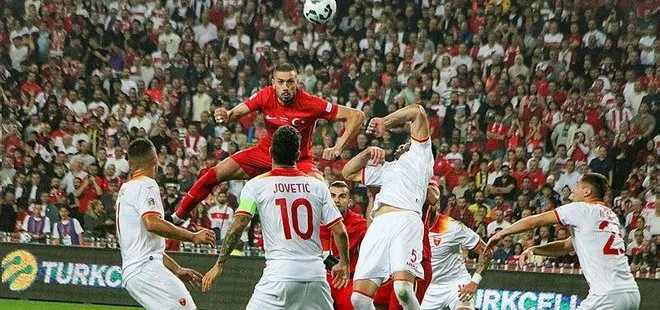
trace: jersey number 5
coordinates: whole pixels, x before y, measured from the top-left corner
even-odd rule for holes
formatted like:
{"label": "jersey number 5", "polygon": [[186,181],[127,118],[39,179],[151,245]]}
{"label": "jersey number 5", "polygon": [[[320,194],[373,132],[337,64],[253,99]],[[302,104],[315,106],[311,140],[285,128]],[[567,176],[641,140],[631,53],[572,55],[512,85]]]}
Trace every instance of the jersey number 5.
{"label": "jersey number 5", "polygon": [[[282,218],[284,234],[286,239],[289,240],[292,238],[291,233],[291,227],[292,225],[295,232],[301,239],[306,240],[310,239],[313,233],[312,214],[312,207],[310,202],[304,198],[298,198],[292,202],[290,209],[285,198],[278,198],[275,202],[280,209]],[[305,207],[307,223],[305,232],[302,232],[299,225],[298,214],[299,207]],[[291,211],[291,222],[289,218],[289,208]]]}
{"label": "jersey number 5", "polygon": [[611,229],[606,229],[610,226],[608,221],[604,221],[599,224],[599,229],[607,231],[610,231],[610,236],[605,244],[603,248],[603,254],[606,255],[613,255],[624,254],[625,250],[617,248],[612,248],[612,246],[615,240],[617,233]]}

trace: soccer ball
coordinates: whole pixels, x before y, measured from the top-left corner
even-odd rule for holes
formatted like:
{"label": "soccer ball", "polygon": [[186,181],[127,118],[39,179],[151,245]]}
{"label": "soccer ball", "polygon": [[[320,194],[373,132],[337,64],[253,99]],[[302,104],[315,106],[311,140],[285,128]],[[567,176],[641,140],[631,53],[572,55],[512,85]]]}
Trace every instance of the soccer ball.
{"label": "soccer ball", "polygon": [[303,14],[307,20],[313,23],[318,24],[324,24],[331,20],[336,12],[337,8],[335,0],[306,0],[304,4]]}

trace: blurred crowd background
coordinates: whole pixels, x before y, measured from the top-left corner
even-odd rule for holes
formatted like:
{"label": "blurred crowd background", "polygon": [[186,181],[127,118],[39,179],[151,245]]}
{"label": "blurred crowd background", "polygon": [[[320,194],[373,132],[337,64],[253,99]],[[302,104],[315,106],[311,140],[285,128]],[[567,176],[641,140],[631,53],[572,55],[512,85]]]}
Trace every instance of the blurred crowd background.
{"label": "blurred crowd background", "polygon": [[[130,178],[125,152],[131,140],[142,136],[154,142],[159,154],[159,180],[167,214],[173,211],[197,177],[226,157],[257,142],[266,135],[263,116],[255,112],[234,124],[216,124],[211,113],[217,107],[231,108],[270,83],[270,72],[278,63],[291,62],[298,68],[300,87],[327,100],[365,111],[365,122],[414,103],[425,106],[431,122],[433,144],[439,152],[433,169],[441,188],[441,211],[469,226],[484,239],[517,220],[571,202],[571,191],[581,174],[591,170],[607,176],[612,186],[606,201],[619,216],[633,270],[655,271],[660,253],[660,168],[660,137],[658,127],[658,87],[660,83],[657,0],[579,1],[340,0],[335,19],[325,26],[311,24],[302,17],[302,1],[170,0],[0,0],[0,99],[2,103],[0,142],[2,201],[0,209],[0,230],[24,242],[83,244],[90,238],[113,239],[115,201],[120,184]],[[333,145],[344,124],[318,121],[313,149],[326,181],[341,180],[341,170],[348,159],[370,146],[380,146],[391,159],[393,150],[407,138],[406,127],[395,129],[380,139],[361,133],[335,162],[320,160],[323,149]],[[192,230],[204,227],[216,229],[220,243],[233,216],[244,180],[224,182],[193,213],[187,227]],[[570,236],[568,229],[555,225],[504,239],[493,259],[513,263],[525,248]],[[356,182],[352,187],[353,210],[365,211],[368,189]],[[244,235],[246,246],[263,247],[258,218]],[[537,257],[535,264],[578,264],[575,255],[553,260]],[[170,250],[181,247],[177,242],[169,242]]]}

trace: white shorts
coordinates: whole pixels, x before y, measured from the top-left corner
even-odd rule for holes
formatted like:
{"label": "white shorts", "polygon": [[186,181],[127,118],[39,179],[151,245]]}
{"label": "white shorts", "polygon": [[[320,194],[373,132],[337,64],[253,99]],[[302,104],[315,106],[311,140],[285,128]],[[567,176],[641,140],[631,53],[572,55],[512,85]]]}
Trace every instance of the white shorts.
{"label": "white shorts", "polygon": [[172,309],[196,309],[196,306],[190,294],[186,288],[183,282],[164,266],[162,260],[152,260],[145,264],[141,271],[137,274],[129,279],[125,286],[127,290],[133,298],[145,308],[149,310]]}
{"label": "white shorts", "polygon": [[459,307],[470,309],[474,309],[474,305],[472,301],[464,302],[460,301],[459,296],[459,292],[461,285],[468,284],[465,282],[454,282],[440,285],[432,283],[428,287],[421,305],[421,309],[431,310],[444,309],[446,307],[451,310],[457,309]]}
{"label": "white shorts", "polygon": [[590,295],[584,300],[580,304],[577,309],[580,310],[638,310],[640,306],[640,294],[637,290],[636,292],[631,292],[603,295]]}
{"label": "white shorts", "polygon": [[322,310],[331,310],[333,307],[333,302],[330,291],[330,287],[326,281],[297,282],[291,281],[272,281],[262,278],[256,286],[253,294],[246,308],[248,310],[255,310],[288,309],[295,310],[299,309]]}
{"label": "white shorts", "polygon": [[371,280],[379,284],[385,281],[395,272],[406,271],[419,278],[424,278],[424,272],[421,265],[422,253],[423,224],[419,215],[412,211],[399,211],[384,214],[377,216],[369,227],[361,244],[353,281],[360,280]]}

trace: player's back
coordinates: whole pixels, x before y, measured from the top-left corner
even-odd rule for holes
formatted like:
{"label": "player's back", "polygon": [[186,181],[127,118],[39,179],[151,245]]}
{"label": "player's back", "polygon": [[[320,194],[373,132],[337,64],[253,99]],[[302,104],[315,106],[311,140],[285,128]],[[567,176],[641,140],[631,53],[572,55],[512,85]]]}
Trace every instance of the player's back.
{"label": "player's back", "polygon": [[[380,171],[372,170],[381,176],[376,175],[365,177],[373,180],[379,177],[380,181],[375,182],[366,179],[367,184],[381,186],[381,191],[377,195],[374,204],[374,211],[378,210],[383,203],[397,208],[411,210],[416,212],[421,215],[423,205],[426,199],[427,188],[433,172],[432,169],[434,163],[430,139],[423,141],[418,141],[412,140],[410,149],[399,157],[396,161],[384,164]],[[365,174],[371,169],[365,169]]]}
{"label": "player's back", "polygon": [[268,264],[264,272],[264,278],[274,281],[325,281],[326,275],[323,259],[320,237],[320,228],[322,224],[330,226],[341,220],[341,215],[331,200],[329,191],[324,183],[318,180],[307,176],[295,169],[275,169],[270,172],[250,180],[244,187],[241,199],[250,199],[254,201],[260,218],[264,242],[265,256]]}
{"label": "player's back", "polygon": [[440,285],[452,284],[457,281],[464,283],[469,282],[470,276],[465,266],[464,259],[461,248],[464,247],[470,250],[477,246],[480,240],[479,236],[474,232],[461,223],[447,216],[440,214],[438,219],[429,232],[429,240],[432,255],[431,262],[433,273],[432,283]]}
{"label": "player's back", "polygon": [[300,132],[301,136],[300,148],[301,152],[301,158],[312,157],[311,148],[313,133],[317,119],[322,118],[333,120],[336,116],[338,108],[336,104],[332,104],[321,98],[310,94],[300,89],[297,90],[292,103],[288,106],[283,106],[278,100],[275,87],[269,86],[256,93],[245,102],[248,107],[251,111],[261,110],[264,115],[265,126],[268,132],[267,136],[260,140],[259,145],[264,147],[271,146],[272,136],[279,127],[286,125],[290,125],[296,128]]}
{"label": "player's back", "polygon": [[561,224],[570,226],[573,239],[573,244],[579,260],[581,268],[590,287],[590,294],[601,295],[637,291],[638,287],[630,270],[625,253],[625,245],[621,233],[621,226],[617,216],[612,210],[600,204],[592,204],[581,202],[576,202],[559,207],[554,212]]}
{"label": "player's back", "polygon": [[121,247],[123,278],[124,283],[139,270],[142,265],[152,259],[161,259],[165,248],[165,239],[153,233],[147,231],[142,221],[142,217],[148,214],[157,214],[163,217],[163,208],[158,185],[154,179],[142,176],[130,180],[122,185],[119,192],[116,205],[116,225],[118,242]]}

